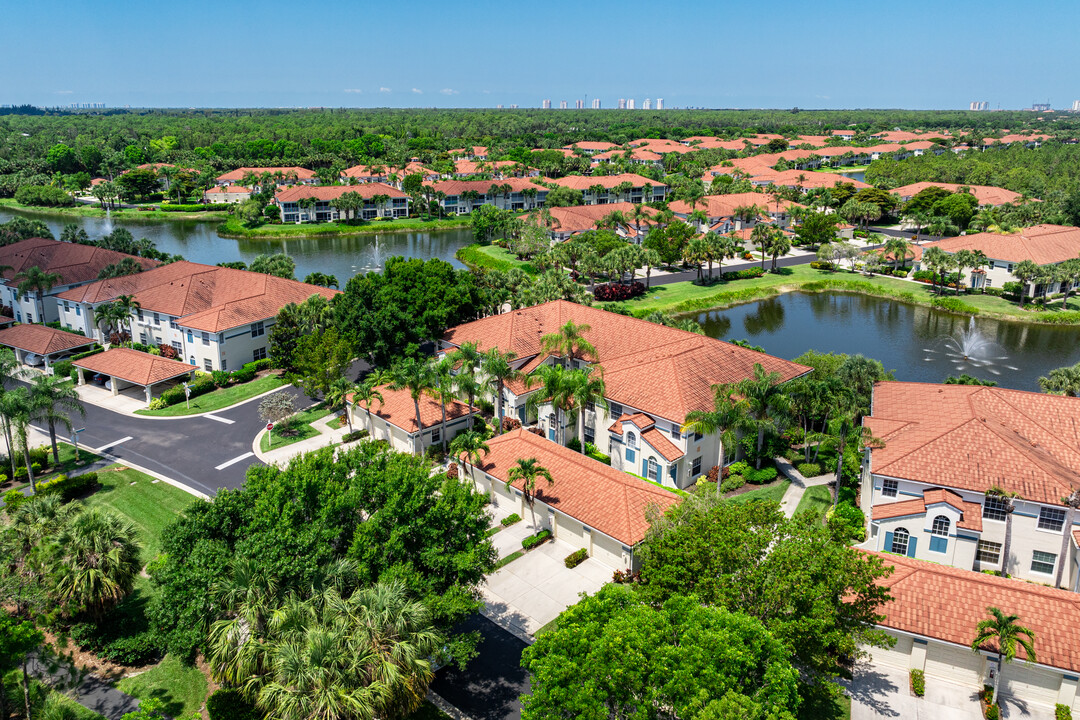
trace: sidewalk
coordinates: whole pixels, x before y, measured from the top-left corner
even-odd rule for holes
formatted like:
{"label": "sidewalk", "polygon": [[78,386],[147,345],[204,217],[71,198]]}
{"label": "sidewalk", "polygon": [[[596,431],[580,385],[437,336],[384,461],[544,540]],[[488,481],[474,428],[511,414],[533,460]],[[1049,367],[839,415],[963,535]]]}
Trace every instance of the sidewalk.
{"label": "sidewalk", "polygon": [[37,658],[31,658],[27,664],[28,671],[33,676],[47,682],[51,686],[59,688],[69,688],[74,686],[73,699],[81,705],[109,720],[121,720],[124,715],[138,710],[139,700],[110,686],[106,681],[85,671],[80,671],[66,665],[58,664],[54,667],[43,662]]}
{"label": "sidewalk", "polygon": [[782,499],[780,505],[786,517],[791,518],[794,514],[807,488],[817,486],[827,485],[835,480],[835,473],[829,473],[810,478],[806,478],[800,474],[791,463],[784,458],[778,456],[775,461],[780,473],[787,477],[791,482]]}
{"label": "sidewalk", "polygon": [[340,444],[344,435],[349,432],[348,424],[336,429],[328,427],[329,423],[335,420],[337,416],[333,413],[313,422],[312,425],[320,434],[282,447],[273,447],[264,453],[261,449],[262,437],[267,433],[265,429],[257,434],[253,442],[252,449],[258,459],[269,465],[275,464],[286,465],[292,458],[305,453],[332,445]]}

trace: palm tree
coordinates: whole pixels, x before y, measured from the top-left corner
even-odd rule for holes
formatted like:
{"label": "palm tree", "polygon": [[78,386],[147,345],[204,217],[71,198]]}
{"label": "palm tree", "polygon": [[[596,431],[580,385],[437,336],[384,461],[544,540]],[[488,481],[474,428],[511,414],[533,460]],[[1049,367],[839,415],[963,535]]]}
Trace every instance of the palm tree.
{"label": "palm tree", "polygon": [[986,609],[992,617],[980,621],[977,626],[976,635],[971,644],[972,651],[979,655],[982,646],[991,641],[996,641],[997,669],[994,679],[993,692],[990,705],[996,704],[1004,662],[1011,662],[1016,658],[1018,647],[1024,648],[1027,662],[1032,663],[1038,662],[1034,647],[1035,633],[1030,629],[1019,624],[1019,615],[1007,614],[997,607],[990,606]]}
{"label": "palm tree", "polygon": [[506,488],[509,493],[515,481],[522,481],[522,492],[525,503],[528,505],[532,519],[532,527],[534,532],[538,531],[534,509],[536,484],[538,478],[544,478],[550,486],[555,484],[550,472],[540,464],[536,458],[519,458],[514,465],[509,468]]}
{"label": "palm tree", "polygon": [[885,243],[884,250],[886,255],[891,255],[893,262],[892,264],[894,273],[898,269],[900,265],[906,264],[906,260],[910,250],[910,243],[905,239],[901,237],[892,237]]}
{"label": "palm tree", "polygon": [[759,223],[755,225],[751,232],[751,242],[756,245],[761,255],[761,267],[764,271],[764,266],[766,250],[772,240],[774,228],[766,224]]}
{"label": "palm tree", "polygon": [[19,272],[14,276],[13,280],[17,285],[16,290],[21,294],[37,293],[40,312],[39,319],[42,324],[46,323],[44,304],[44,295],[50,291],[58,283],[62,282],[62,276],[58,273],[50,273],[43,271],[40,267],[35,265]]}
{"label": "palm tree", "polygon": [[697,281],[703,280],[702,267],[708,252],[708,245],[706,240],[701,237],[696,237],[689,240],[683,254],[683,261],[696,269]]}
{"label": "palm tree", "polygon": [[474,406],[475,397],[481,391],[481,384],[478,378],[478,371],[483,360],[483,355],[475,342],[465,342],[452,353],[457,369],[456,381],[459,392],[465,396],[470,407]]}
{"label": "palm tree", "polygon": [[99,619],[109,607],[115,605],[130,592],[141,568],[139,557],[140,550],[134,525],[114,514],[101,508],[87,508],[74,517],[56,536],[56,562],[55,567],[58,597],[72,612],[87,612]]}
{"label": "palm tree", "polygon": [[771,234],[767,247],[769,253],[771,258],[771,271],[776,273],[777,267],[777,261],[778,257],[784,255],[791,250],[791,243],[789,238],[778,228],[774,228]]}
{"label": "palm tree", "polygon": [[[705,436],[716,434],[718,438],[718,452],[715,467],[724,468],[726,449],[736,442],[735,429],[738,424],[741,412],[737,401],[734,397],[734,385],[716,385],[714,389],[714,406],[712,410],[701,410],[688,413],[681,428],[682,433],[693,433]],[[720,494],[720,480],[718,476],[717,485],[717,494]]]}
{"label": "palm tree", "polygon": [[925,249],[922,258],[922,264],[933,273],[932,278],[932,286],[936,291],[939,279],[944,285],[944,270],[950,265],[951,261],[950,256],[939,247],[934,246]]}
{"label": "palm tree", "polygon": [[[455,436],[450,445],[450,452],[457,459],[464,457],[470,466],[470,478],[475,482],[474,470],[490,451],[483,434],[479,431],[470,429]],[[495,499],[494,489],[492,484],[492,499]]]}
{"label": "palm tree", "polygon": [[447,452],[447,405],[455,400],[455,385],[453,373],[454,359],[450,356],[445,356],[430,366],[433,378],[432,386],[428,392],[433,397],[439,401],[441,409],[441,419],[440,434],[443,453]]}
{"label": "palm tree", "polygon": [[351,414],[348,407],[349,404],[348,395],[354,392],[355,388],[355,384],[346,377],[342,376],[333,380],[324,394],[323,401],[326,407],[332,411],[336,411],[340,410],[344,412],[349,432],[353,433],[353,428]]}
{"label": "palm tree", "polygon": [[780,384],[780,373],[767,373],[761,364],[754,363],[754,376],[738,381],[734,386],[734,395],[738,398],[737,405],[741,410],[740,428],[757,434],[757,449],[756,468],[760,469],[761,453],[766,433],[777,428],[791,404],[785,390]]}
{"label": "palm tree", "polygon": [[647,289],[651,288],[651,270],[661,264],[661,258],[658,252],[651,248],[645,248],[641,254],[641,258],[646,269],[646,276],[647,280],[646,285]]}
{"label": "palm tree", "polygon": [[526,379],[526,385],[530,388],[539,384],[541,389],[537,392],[530,394],[525,404],[528,410],[538,410],[541,403],[550,403],[554,411],[556,428],[552,428],[552,439],[559,444],[565,444],[561,434],[565,424],[563,419],[564,413],[570,406],[572,389],[569,379],[571,372],[567,370],[561,365],[551,365],[543,364],[536,368]]}
{"label": "palm tree", "polygon": [[585,367],[571,372],[566,379],[568,386],[566,392],[568,399],[568,404],[577,409],[577,434],[581,453],[586,454],[584,433],[585,421],[585,412],[590,404],[597,405],[606,409],[607,405],[604,395],[606,389],[602,375],[602,369],[593,376],[594,367]]}
{"label": "palm tree", "polygon": [[40,375],[33,378],[30,388],[30,401],[32,405],[34,419],[44,420],[48,426],[54,461],[60,463],[56,430],[57,423],[70,431],[72,427],[69,417],[65,411],[78,413],[85,417],[85,409],[75,388],[69,383],[67,378]]}
{"label": "palm tree", "polygon": [[428,363],[411,357],[400,359],[390,370],[391,376],[390,390],[407,390],[414,403],[416,430],[415,452],[423,454],[423,427],[419,404],[420,400],[433,386],[434,379],[431,367]]}
{"label": "palm tree", "polygon": [[720,277],[723,278],[723,272],[722,265],[725,258],[731,259],[737,257],[745,249],[742,241],[734,232],[718,237],[715,253],[718,263]]}
{"label": "palm tree", "polygon": [[[3,393],[0,397],[0,413],[10,425],[12,432],[14,443],[22,452],[32,490],[36,495],[36,483],[29,454],[28,441],[29,427],[32,420],[34,410],[28,387],[17,387]],[[14,459],[13,461],[13,478],[14,474]],[[15,456],[12,451],[10,455]]]}
{"label": "palm tree", "polygon": [[1043,376],[1038,379],[1041,390],[1046,393],[1075,397],[1080,396],[1080,365],[1075,365],[1052,369],[1047,376]]}
{"label": "palm tree", "polygon": [[1012,532],[1012,519],[1015,508],[1014,500],[1021,498],[1018,493],[1006,491],[998,486],[993,486],[984,493],[989,497],[995,497],[1002,504],[1002,511],[1006,514],[1005,536],[1002,551],[1003,555],[1001,573],[1003,577],[1008,575],[1008,569],[1011,552]]}
{"label": "palm tree", "polygon": [[14,478],[16,465],[13,445],[11,424],[8,417],[3,411],[3,395],[8,392],[13,381],[21,380],[26,374],[27,370],[16,358],[12,350],[5,348],[0,350],[0,421],[2,425],[12,470],[12,478]]}
{"label": "palm tree", "polygon": [[[1026,259],[1017,264],[1014,269],[1012,274],[1019,279],[1021,284],[1020,297],[1020,305],[1023,306],[1028,284],[1035,282],[1040,275],[1042,268],[1030,259]],[[1032,293],[1034,296],[1034,287]]]}
{"label": "palm tree", "polygon": [[512,364],[517,355],[511,351],[503,353],[494,347],[484,355],[483,364],[483,369],[487,377],[487,381],[495,397],[497,423],[496,434],[501,434],[503,430],[503,391],[506,383],[522,379],[522,373]]}
{"label": "palm tree", "polygon": [[353,391],[353,406],[363,405],[367,414],[367,428],[369,433],[373,435],[374,431],[371,410],[372,405],[377,400],[381,406],[385,402],[381,393],[377,388],[378,384],[377,379],[369,376],[366,380],[355,387]]}
{"label": "palm tree", "polygon": [[596,349],[584,336],[592,328],[587,324],[577,324],[572,320],[568,320],[557,332],[545,335],[541,339],[541,353],[552,353],[567,358],[571,367],[574,360],[589,357],[595,362],[600,362]]}

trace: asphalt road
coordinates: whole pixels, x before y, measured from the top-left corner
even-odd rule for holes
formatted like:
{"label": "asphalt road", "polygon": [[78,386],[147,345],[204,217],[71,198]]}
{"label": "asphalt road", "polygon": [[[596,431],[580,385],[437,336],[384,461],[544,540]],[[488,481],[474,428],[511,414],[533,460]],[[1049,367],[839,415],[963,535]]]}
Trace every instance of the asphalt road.
{"label": "asphalt road", "polygon": [[521,716],[520,695],[530,692],[529,675],[520,665],[521,655],[526,646],[524,642],[477,613],[468,619],[457,629],[466,632],[479,632],[482,638],[477,655],[463,672],[451,667],[440,669],[430,688],[449,703],[475,720],[519,720]]}

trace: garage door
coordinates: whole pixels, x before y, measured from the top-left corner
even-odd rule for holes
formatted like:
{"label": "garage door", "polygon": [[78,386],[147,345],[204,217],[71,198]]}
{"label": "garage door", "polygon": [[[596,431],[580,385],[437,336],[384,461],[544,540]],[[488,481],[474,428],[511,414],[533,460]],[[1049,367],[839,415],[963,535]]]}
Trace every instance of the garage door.
{"label": "garage door", "polygon": [[626,566],[626,562],[623,556],[622,545],[613,539],[595,531],[593,533],[593,547],[592,554],[598,561],[614,569],[623,570]]}
{"label": "garage door", "polygon": [[1026,665],[1018,660],[1004,666],[1001,692],[1027,703],[1036,703],[1052,707],[1056,704],[1061,682],[1061,675],[1055,672]]}
{"label": "garage door", "polygon": [[584,529],[581,523],[574,519],[564,515],[558,515],[557,526],[557,539],[576,548],[588,548],[588,541],[585,536]]}
{"label": "garage door", "polygon": [[897,637],[895,645],[891,648],[870,648],[871,662],[875,665],[908,671],[910,665],[910,658],[913,642],[912,638],[904,636]]}
{"label": "garage door", "polygon": [[925,673],[927,680],[934,678],[960,684],[966,687],[981,688],[981,673],[983,665],[982,656],[975,654],[971,650],[944,645],[931,641],[928,647]]}

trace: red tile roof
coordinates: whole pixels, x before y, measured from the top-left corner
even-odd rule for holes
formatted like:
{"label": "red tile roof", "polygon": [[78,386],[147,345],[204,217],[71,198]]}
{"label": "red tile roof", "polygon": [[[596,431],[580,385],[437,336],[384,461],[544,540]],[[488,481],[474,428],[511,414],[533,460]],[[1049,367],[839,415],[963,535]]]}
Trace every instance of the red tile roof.
{"label": "red tile roof", "polygon": [[507,184],[511,189],[512,193],[522,192],[527,189],[533,189],[539,192],[547,192],[547,188],[527,178],[509,177],[504,179],[494,180],[448,180],[431,182],[426,180],[424,185],[428,185],[439,191],[443,192],[448,196],[457,196],[467,191],[474,191],[482,195],[487,195],[492,185],[502,186]]}
{"label": "red tile roof", "polygon": [[662,433],[653,426],[641,433],[641,438],[663,456],[669,462],[684,456],[685,452],[676,446]]}
{"label": "red tile roof", "polygon": [[[477,468],[499,481],[506,482],[510,468],[520,459],[534,458],[551,473],[554,482],[550,485],[542,478],[538,480],[535,493],[538,500],[629,546],[633,546],[643,539],[649,526],[645,512],[650,505],[662,511],[679,502],[678,496],[656,485],[630,475],[522,429],[518,429],[486,441],[490,449]],[[518,481],[514,486],[521,490],[522,482]]]}
{"label": "red tile roof", "polygon": [[610,160],[623,157],[628,153],[631,159],[646,162],[659,162],[663,159],[662,155],[645,148],[634,148],[628,151],[617,149],[595,154],[593,157],[598,160]]}
{"label": "red tile roof", "polygon": [[[785,211],[800,205],[783,199],[777,200],[767,193],[748,192],[723,195],[705,195],[697,204],[695,209],[703,211],[709,217],[729,217],[733,215],[737,207],[755,205],[767,212],[776,212],[778,208]],[[688,202],[680,200],[669,203],[669,209],[676,214],[687,215],[693,211]]]}
{"label": "red tile roof", "polygon": [[267,173],[274,175],[279,171],[286,177],[295,176],[298,180],[312,179],[316,176],[314,172],[305,168],[299,167],[241,167],[218,176],[216,179],[219,182],[236,182],[242,180],[246,174],[251,173],[261,176]]}
{"label": "red tile roof", "polygon": [[620,147],[610,142],[596,141],[580,141],[564,147],[563,149],[570,150],[577,148],[583,151],[604,151],[614,149]]}
{"label": "red tile roof", "polygon": [[[387,384],[377,388],[383,398],[382,404],[376,398],[371,408],[372,414],[411,434],[417,432],[415,406],[408,390],[393,390]],[[441,425],[442,419],[442,406],[438,401],[425,394],[419,401],[421,425],[426,429]],[[467,404],[454,400],[447,404],[446,417],[448,423],[454,420],[476,412],[475,408],[470,409]],[[367,408],[360,407],[356,412],[363,413]],[[350,403],[353,395],[348,395]]]}
{"label": "red tile roof", "polygon": [[[987,607],[995,605],[1007,613],[1019,615],[1021,624],[1035,631],[1037,659],[1040,664],[1080,673],[1080,594],[1016,580],[889,554],[867,553],[877,555],[894,568],[892,575],[884,581],[893,599],[881,608],[880,613],[885,616],[880,626],[968,647],[975,635],[978,622],[988,617]],[[1018,660],[1026,658],[1023,649],[1018,649]]]}
{"label": "red tile roof", "polygon": [[64,242],[41,238],[30,238],[0,248],[0,264],[13,268],[3,272],[2,277],[8,286],[14,287],[13,277],[19,272],[34,266],[40,267],[45,273],[57,273],[62,277],[57,286],[85,283],[96,279],[101,270],[126,258],[133,258],[144,270],[156,267],[159,262],[93,246]]}
{"label": "red tile roof", "polygon": [[980,206],[988,205],[995,206],[1018,202],[1022,199],[1022,194],[994,186],[966,185],[938,182],[919,182],[896,188],[890,191],[903,199],[909,199],[928,187],[939,187],[954,193],[959,192],[961,187],[969,187],[971,193],[977,200]]}
{"label": "red tile roof", "polygon": [[1038,265],[1054,264],[1080,256],[1080,227],[1049,225],[1044,224],[1026,228],[1010,234],[984,232],[944,239],[922,244],[922,250],[935,246],[948,253],[953,253],[962,249],[981,250],[988,258],[1017,263],[1030,259]]}
{"label": "red tile roof", "polygon": [[72,362],[74,366],[90,371],[107,375],[139,385],[155,384],[184,375],[197,369],[196,366],[127,348],[112,348],[104,352]]}
{"label": "red tile roof", "polygon": [[[552,229],[559,232],[582,232],[596,228],[596,223],[611,213],[618,211],[623,213],[630,220],[629,215],[635,207],[635,203],[625,202],[600,205],[587,205],[560,207],[553,207],[548,210],[551,216],[557,223]],[[644,205],[644,211],[651,215],[656,215],[659,211]],[[651,225],[647,219],[641,222],[643,229]]]}
{"label": "red tile roof", "polygon": [[993,387],[887,382],[875,384],[872,416],[864,417],[864,424],[885,446],[871,449],[871,472],[884,476],[907,479],[932,485],[982,493],[995,485],[1031,501],[1056,505],[1080,484],[1080,399]]}
{"label": "red tile roof", "polygon": [[223,185],[221,186],[215,186],[204,191],[204,194],[251,194],[251,189],[243,186],[235,185]]}
{"label": "red tile roof", "polygon": [[713,409],[713,385],[736,382],[753,375],[754,364],[761,364],[766,371],[779,373],[783,382],[808,372],[809,368],[772,356],[703,336],[639,319],[559,300],[486,318],[450,328],[442,338],[453,346],[473,340],[483,352],[493,347],[515,352],[520,359],[539,355],[542,336],[555,332],[569,320],[591,326],[585,336],[597,350],[604,373],[607,398],[665,419],[682,422],[689,411]]}
{"label": "red tile roof", "polygon": [[384,183],[373,182],[356,185],[312,186],[300,185],[287,187],[279,190],[275,195],[275,201],[280,203],[291,202],[297,202],[304,198],[313,198],[324,201],[333,201],[350,192],[356,193],[365,199],[370,199],[377,195],[385,195],[391,198],[405,198],[409,196],[400,190]]}
{"label": "red tile roof", "polygon": [[134,295],[144,311],[154,311],[180,318],[179,325],[202,331],[217,332],[272,318],[285,304],[302,302],[316,293],[332,298],[339,291],[257,273],[182,261],[165,265],[133,275],[94,282],[59,294],[60,299],[94,304],[110,302],[120,295]]}
{"label": "red tile roof", "polygon": [[923,498],[876,505],[872,508],[872,520],[888,519],[911,515],[922,515],[926,513],[929,506],[942,503],[949,505],[961,513],[961,519],[958,525],[963,528],[981,532],[982,528],[981,505],[966,501],[958,494],[949,490],[938,488],[924,491]]}
{"label": "red tile roof", "polygon": [[654,181],[633,173],[623,173],[614,175],[600,176],[568,176],[551,180],[555,184],[577,190],[585,191],[595,185],[600,185],[607,189],[611,189],[624,182],[630,182],[633,187],[638,188],[649,185],[654,188],[667,186],[658,181]]}
{"label": "red tile roof", "polygon": [[0,345],[6,346],[42,355],[47,355],[93,344],[94,340],[77,334],[37,324],[21,324],[0,330]]}
{"label": "red tile roof", "polygon": [[643,413],[638,413],[630,414],[624,413],[616,420],[611,425],[608,430],[618,435],[622,435],[622,424],[628,421],[632,423],[641,430],[653,427],[655,424],[651,418]]}

